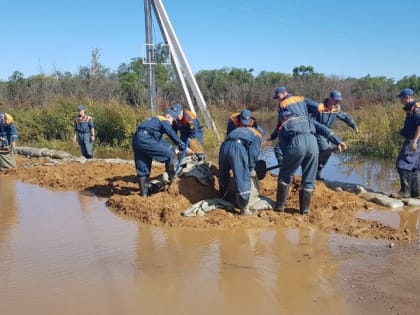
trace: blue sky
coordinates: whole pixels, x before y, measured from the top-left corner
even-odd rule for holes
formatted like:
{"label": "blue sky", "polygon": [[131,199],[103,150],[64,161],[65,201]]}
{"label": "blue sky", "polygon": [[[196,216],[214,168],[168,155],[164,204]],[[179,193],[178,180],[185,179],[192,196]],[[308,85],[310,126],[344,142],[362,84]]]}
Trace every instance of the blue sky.
{"label": "blue sky", "polygon": [[[343,77],[383,76],[397,80],[407,75],[420,75],[420,41],[418,16],[420,12],[420,0],[401,0],[397,2],[389,0],[293,0],[288,1],[276,0],[207,0],[162,0],[193,72],[231,67],[254,69],[254,75],[263,70],[290,73],[296,65],[312,65],[316,72]],[[115,72],[121,63],[129,63],[132,58],[143,57],[143,49],[145,41],[144,0],[101,1],[97,0],[3,0],[0,12],[1,41],[0,58],[0,80],[6,80],[16,70],[21,71],[25,77],[41,73],[49,74],[55,71],[77,73],[80,66],[89,66],[92,50],[100,49],[100,63]],[[154,36],[156,42],[162,41],[158,25],[154,22]]]}

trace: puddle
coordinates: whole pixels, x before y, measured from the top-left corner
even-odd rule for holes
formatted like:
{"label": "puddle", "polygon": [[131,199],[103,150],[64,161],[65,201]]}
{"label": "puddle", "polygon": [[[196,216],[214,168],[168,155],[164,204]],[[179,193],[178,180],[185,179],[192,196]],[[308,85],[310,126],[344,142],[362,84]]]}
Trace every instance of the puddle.
{"label": "puddle", "polygon": [[397,229],[406,229],[413,233],[420,233],[418,228],[419,224],[419,213],[420,211],[418,207],[406,207],[393,210],[374,210],[367,212],[361,212],[358,217],[365,220],[373,221],[377,221]]}
{"label": "puddle", "polygon": [[3,314],[131,314],[140,312],[144,314],[189,314],[199,312],[203,314],[306,314],[310,308],[312,314],[338,313],[349,314],[349,307],[344,301],[338,279],[337,261],[330,252],[329,243],[330,235],[314,230],[261,230],[245,229],[225,231],[202,231],[168,230],[142,225],[122,219],[109,211],[104,204],[105,200],[73,192],[52,192],[39,187],[14,181],[11,177],[0,177],[2,207],[0,221],[0,302]]}

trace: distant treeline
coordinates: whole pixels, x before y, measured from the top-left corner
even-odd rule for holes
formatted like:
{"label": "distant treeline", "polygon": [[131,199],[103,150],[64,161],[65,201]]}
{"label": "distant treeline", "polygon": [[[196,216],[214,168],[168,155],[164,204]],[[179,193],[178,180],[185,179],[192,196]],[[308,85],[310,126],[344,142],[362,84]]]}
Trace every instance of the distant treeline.
{"label": "distant treeline", "polygon": [[[345,105],[347,110],[396,100],[395,96],[401,88],[410,87],[416,92],[420,92],[420,77],[413,75],[407,76],[396,82],[392,78],[367,76],[362,78],[341,78],[337,76],[328,76],[315,72],[313,67],[301,65],[294,68],[292,74],[262,71],[256,75],[252,69],[226,68],[214,70],[203,70],[196,73],[196,80],[208,105],[234,110],[247,106],[254,110],[263,109],[273,103],[271,97],[275,88],[280,85],[287,86],[290,92],[297,95],[303,95],[317,101],[322,101],[331,89],[337,89],[341,91],[345,99]],[[133,59],[129,64],[122,63],[115,72],[105,67],[99,62],[99,50],[93,50],[91,64],[80,68],[76,74],[57,71],[49,75],[39,74],[25,78],[21,71],[16,71],[5,81],[0,81],[0,102],[12,108],[43,106],[49,104],[57,95],[76,99],[108,103],[114,101],[138,108],[149,108],[146,66],[140,58]],[[157,100],[159,109],[164,108],[171,102],[185,103],[182,90],[171,65],[156,64],[155,71]]]}
{"label": "distant treeline", "polygon": [[[131,150],[131,136],[137,124],[150,114],[146,76],[146,68],[141,59],[134,59],[128,64],[122,63],[115,72],[102,66],[98,61],[99,53],[96,49],[92,54],[91,65],[80,68],[77,74],[56,72],[49,75],[41,74],[25,78],[21,72],[15,71],[7,81],[0,81],[0,111],[8,111],[14,115],[18,127],[20,145],[27,144],[57,148],[70,148],[76,105],[81,103],[87,105],[88,113],[93,116],[97,127],[98,141],[97,148],[103,150]],[[263,71],[256,75],[252,69],[226,68],[215,70],[201,70],[196,75],[196,79],[219,130],[223,133],[228,115],[247,106],[263,119],[276,119],[275,101],[271,98],[276,86],[285,85],[292,94],[305,96],[321,103],[332,89],[340,90],[344,96],[343,109],[351,114],[357,121],[361,130],[361,135],[355,135],[347,128],[338,127],[343,138],[351,143],[351,149],[358,153],[390,158],[397,154],[401,141],[399,131],[405,117],[396,95],[402,88],[411,87],[417,95],[420,91],[420,77],[413,75],[407,76],[396,82],[393,78],[367,76],[362,78],[343,78],[321,74],[314,71],[313,67],[301,65],[294,68],[291,74]],[[170,104],[174,102],[185,104],[183,93],[177,78],[170,65],[156,64],[155,69],[157,104],[158,111],[162,111]],[[205,147],[214,149],[217,141],[211,132],[205,132]]]}

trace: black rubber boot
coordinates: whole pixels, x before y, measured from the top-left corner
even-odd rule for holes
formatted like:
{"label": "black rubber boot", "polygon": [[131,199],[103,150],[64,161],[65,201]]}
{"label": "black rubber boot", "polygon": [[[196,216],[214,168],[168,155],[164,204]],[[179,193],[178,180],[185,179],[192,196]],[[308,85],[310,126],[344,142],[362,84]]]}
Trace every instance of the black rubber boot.
{"label": "black rubber boot", "polygon": [[318,171],[317,169],[316,178],[318,180],[323,180],[325,179],[321,177],[321,173],[323,169],[327,163],[332,153],[332,150],[326,150],[324,151],[320,151],[319,154]]}
{"label": "black rubber boot", "polygon": [[223,199],[224,198],[226,197],[227,193],[227,191],[226,186],[220,185],[219,188],[219,197]]}
{"label": "black rubber boot", "polygon": [[305,215],[308,214],[310,206],[311,198],[313,190],[303,189],[299,191],[299,207],[300,213],[301,215]]}
{"label": "black rubber boot", "polygon": [[418,170],[413,170],[410,174],[410,191],[411,197],[419,197],[420,195],[419,179],[419,175],[420,175]]}
{"label": "black rubber boot", "polygon": [[140,195],[143,196],[148,196],[149,194],[149,187],[148,178],[146,177],[139,177],[139,181]]}
{"label": "black rubber boot", "polygon": [[316,180],[321,180],[321,181],[325,179],[321,177],[321,173],[323,168],[323,166],[318,166],[318,169],[316,175]]}
{"label": "black rubber boot", "polygon": [[279,181],[278,183],[277,192],[276,205],[275,203],[274,210],[276,211],[283,212],[285,207],[286,202],[288,195],[289,184],[284,183]]}
{"label": "black rubber boot", "polygon": [[397,195],[397,197],[404,198],[408,198],[411,196],[410,187],[410,178],[411,172],[407,170],[399,169],[398,168],[398,172],[400,177],[400,181],[401,189]]}
{"label": "black rubber boot", "polygon": [[237,206],[238,206],[240,210],[240,214],[243,215],[251,215],[252,213],[249,208],[249,199],[247,200],[245,200],[237,196],[236,200]]}
{"label": "black rubber boot", "polygon": [[174,178],[175,176],[176,166],[175,164],[171,164],[167,162],[165,164],[165,169],[168,175],[168,179],[170,183]]}

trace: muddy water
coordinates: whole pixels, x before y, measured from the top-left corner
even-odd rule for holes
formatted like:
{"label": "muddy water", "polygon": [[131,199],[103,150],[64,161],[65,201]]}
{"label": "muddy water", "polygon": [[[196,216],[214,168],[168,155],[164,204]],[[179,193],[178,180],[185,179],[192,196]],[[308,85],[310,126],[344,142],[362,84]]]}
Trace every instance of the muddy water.
{"label": "muddy water", "polygon": [[[169,230],[142,225],[120,218],[107,209],[103,199],[74,192],[52,192],[37,186],[22,183],[9,176],[0,176],[0,296],[1,314],[197,314],[309,314],[352,314],[343,283],[342,263],[335,253],[340,244],[335,237],[315,230],[308,231],[275,229],[264,230],[198,231]],[[375,219],[379,218],[388,224],[398,226],[403,225],[418,232],[418,209],[400,211],[374,211],[363,215]],[[332,168],[339,161],[331,163]]]}

